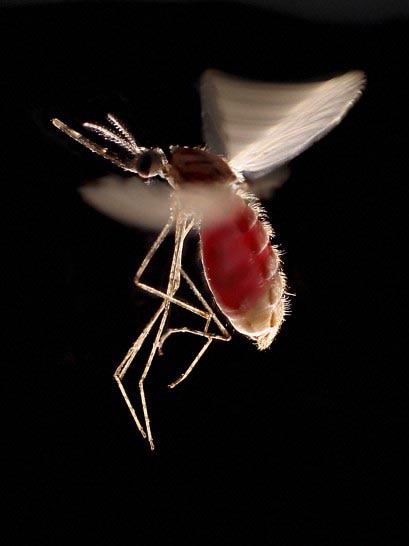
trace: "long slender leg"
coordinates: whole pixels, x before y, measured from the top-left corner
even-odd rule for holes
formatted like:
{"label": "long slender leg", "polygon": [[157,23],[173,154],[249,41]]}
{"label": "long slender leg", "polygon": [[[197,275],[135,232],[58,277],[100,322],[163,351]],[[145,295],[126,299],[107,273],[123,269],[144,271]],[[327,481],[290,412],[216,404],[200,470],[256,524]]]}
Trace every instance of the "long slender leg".
{"label": "long slender leg", "polygon": [[[123,385],[123,380],[136,355],[155,324],[165,308],[165,302],[164,300],[152,318],[130,348],[122,361],[114,372],[114,378],[117,383],[121,393],[138,429],[144,438],[146,438],[146,433],[140,421],[137,416],[135,411]],[[168,234],[174,221],[171,216],[164,227],[141,264],[136,274],[136,279],[139,279],[154,254],[158,249]]]}
{"label": "long slender leg", "polygon": [[128,351],[125,357],[114,373],[114,377],[122,394],[126,404],[135,422],[138,429],[144,438],[146,438],[146,434],[144,429],[138,418],[124,387],[123,383],[123,379],[125,376],[127,371],[146,338],[147,337],[160,316],[163,312],[165,308],[165,302],[162,302],[162,304]]}
{"label": "long slender leg", "polygon": [[[134,282],[137,287],[147,292],[162,298],[163,299],[169,299],[171,303],[178,305],[188,310],[205,318],[207,318],[207,313],[187,303],[177,299],[170,295],[166,294],[166,293],[139,281],[140,279],[154,255],[167,236],[174,222],[173,216],[172,218],[171,216],[168,222],[163,229],[153,244],[137,271],[134,278]],[[185,237],[195,224],[191,221],[186,228],[186,233]]]}
{"label": "long slender leg", "polygon": [[[140,279],[154,255],[168,234],[174,222],[172,216],[153,244],[137,271],[134,278],[134,282],[137,287],[147,292],[164,299],[169,299],[170,302],[183,308],[206,319],[211,315],[212,315],[220,330],[225,331],[227,336],[230,336],[217,318],[209,304],[208,304],[194,284],[181,267],[180,272],[206,310],[205,311],[189,304],[153,287],[141,282]],[[192,228],[194,224],[193,220],[186,227],[186,233],[184,237],[185,238]]]}
{"label": "long slender leg", "polygon": [[[157,312],[134,343],[128,351],[126,355],[115,371],[114,376],[117,381],[122,380],[146,337],[149,333],[152,327],[164,309],[164,301]],[[136,274],[135,279],[136,284],[138,284],[138,280],[146,268],[155,252],[156,252],[168,234],[174,221],[171,216],[168,221],[155,241],[143,261]]]}
{"label": "long slender leg", "polygon": [[154,255],[167,236],[174,222],[174,218],[171,216],[166,224],[151,247],[138,269],[135,275],[134,282],[138,283],[140,278]]}
{"label": "long slender leg", "polygon": [[[180,273],[190,287],[205,309],[205,311],[201,311],[200,309],[193,308],[189,305],[186,306],[193,312],[196,312],[208,320],[207,321],[204,330],[196,330],[185,327],[179,328],[168,329],[162,337],[160,343],[159,351],[162,352],[162,347],[166,339],[172,334],[181,332],[194,334],[218,340],[228,341],[232,338],[229,333],[220,321],[209,304],[202,295],[185,271],[181,268]],[[215,322],[221,334],[216,334],[208,333],[208,330],[211,320]],[[177,304],[182,304],[184,303],[177,300]]]}
{"label": "long slender leg", "polygon": [[162,319],[146,365],[140,381],[140,390],[145,422],[149,440],[153,449],[153,445],[143,384],[157,350],[170,307],[170,303],[174,303],[207,318],[207,313],[201,310],[177,300],[173,296],[180,284],[180,265],[184,240],[194,224],[192,220],[188,224],[180,218],[176,221],[175,246],[167,292],[163,293],[143,284],[139,280],[156,252],[168,234],[174,221],[171,217],[153,244],[137,271],[134,281],[137,286],[162,297],[163,301],[155,314],[128,351],[126,355],[115,371],[114,377],[138,429],[145,439],[147,435],[138,417],[123,384],[123,380],[128,370],[144,342],[161,315]]}
{"label": "long slender leg", "polygon": [[135,282],[136,286],[141,289],[151,294],[159,297],[163,299],[168,299],[170,302],[204,318],[208,318],[208,314],[206,311],[202,310],[174,297],[166,295],[166,293],[149,286],[143,283]]}
{"label": "long slender leg", "polygon": [[[164,293],[139,281],[154,255],[169,233],[173,223],[173,218],[170,219],[157,238],[138,269],[134,279],[135,285],[144,290],[163,299],[159,308],[129,350],[115,372],[114,377],[118,385],[138,429],[144,438],[148,438],[151,448],[154,449],[149,416],[144,388],[144,383],[156,353],[161,351],[162,344],[169,335],[178,332],[186,332],[205,337],[207,341],[190,365],[185,373],[168,386],[174,387],[188,376],[214,339],[229,340],[230,335],[221,323],[210,306],[181,266],[182,253],[184,241],[194,224],[193,220],[189,222],[179,215],[176,219],[175,244],[167,289]],[[129,368],[145,340],[161,316],[161,318],[149,356],[139,382],[139,388],[145,424],[145,429],[139,420],[123,385],[123,380]],[[177,305],[206,319],[206,324],[203,331],[186,328],[172,329],[163,334],[171,303]],[[175,298],[174,296],[180,285],[181,275],[185,279],[204,309],[198,308]],[[219,328],[220,334],[209,333],[208,329],[212,319]]]}
{"label": "long slender leg", "polygon": [[194,293],[199,300],[207,311],[218,327],[224,337],[227,341],[231,339],[230,335],[226,329],[220,321],[217,316],[214,312],[212,308],[200,292],[185,271],[182,268],[181,274],[191,288]]}
{"label": "long slender leg", "polygon": [[213,340],[230,341],[231,337],[229,334],[226,338],[226,335],[210,333],[207,331],[209,326],[210,325],[206,324],[204,330],[200,330],[192,329],[187,327],[173,328],[169,328],[162,336],[159,343],[158,351],[162,356],[163,352],[162,347],[164,343],[170,335],[177,333],[187,333]]}
{"label": "long slender leg", "polygon": [[[191,223],[187,226],[186,220],[178,214],[176,221],[175,244],[166,296],[173,296],[179,287],[180,283],[180,278],[181,260],[184,241],[193,224]],[[147,434],[151,449],[154,450],[154,445],[151,430],[149,417],[144,388],[144,383],[152,363],[154,357],[158,349],[169,311],[171,301],[167,298],[164,302],[164,308],[161,321],[147,362],[139,383],[139,387]]]}
{"label": "long slender leg", "polygon": [[[189,333],[207,338],[207,341],[184,373],[176,380],[169,385],[170,388],[173,388],[187,378],[198,362],[210,345],[213,340],[229,341],[231,337],[227,330],[222,324],[210,306],[185,271],[181,268],[181,274],[188,284],[207,312],[207,320],[203,331],[201,330],[196,330],[185,327],[168,329],[162,337],[159,346],[159,353],[162,354],[162,347],[166,339],[171,335],[175,333]],[[208,330],[211,320],[215,322],[221,334],[208,333]]]}
{"label": "long slender leg", "polygon": [[[207,342],[205,344],[196,356],[186,371],[187,372],[182,373],[178,379],[168,385],[170,387],[168,388],[173,388],[183,381],[191,372],[201,358],[212,342],[214,338],[208,338]],[[220,338],[224,340],[226,339],[224,338]]]}
{"label": "long slender leg", "polygon": [[[144,388],[144,382],[151,366],[154,357],[157,351],[159,344],[168,315],[171,301],[180,284],[180,279],[181,259],[184,241],[187,235],[193,226],[193,221],[188,224],[183,217],[178,216],[176,220],[175,245],[167,290],[161,305],[155,314],[129,350],[127,354],[115,372],[114,376],[127,405],[136,424],[143,437],[147,436],[152,450],[154,447]],[[139,420],[123,385],[123,380],[131,364],[146,338],[161,315],[161,320],[146,364],[139,382],[139,387],[146,431]],[[173,221],[171,218],[158,237],[140,266],[135,277],[135,284],[138,286],[140,278],[155,253],[169,232]]]}

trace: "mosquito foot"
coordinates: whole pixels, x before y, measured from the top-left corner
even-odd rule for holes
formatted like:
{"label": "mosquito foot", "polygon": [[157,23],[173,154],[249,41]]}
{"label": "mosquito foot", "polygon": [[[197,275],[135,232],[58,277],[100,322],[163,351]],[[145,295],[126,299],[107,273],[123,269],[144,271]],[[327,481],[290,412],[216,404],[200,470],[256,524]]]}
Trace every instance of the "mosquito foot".
{"label": "mosquito foot", "polygon": [[168,387],[172,389],[178,385],[185,377],[185,373],[183,373],[178,379],[168,385]]}

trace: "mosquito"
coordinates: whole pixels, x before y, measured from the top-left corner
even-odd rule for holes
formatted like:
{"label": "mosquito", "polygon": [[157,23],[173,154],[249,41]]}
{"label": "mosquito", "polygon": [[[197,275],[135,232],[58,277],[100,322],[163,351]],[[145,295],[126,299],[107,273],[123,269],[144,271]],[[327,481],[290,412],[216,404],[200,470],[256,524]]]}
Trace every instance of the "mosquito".
{"label": "mosquito", "polygon": [[[111,145],[109,148],[83,135],[56,118],[52,119],[54,126],[79,143],[125,171],[137,175],[130,177],[109,176],[82,186],[80,191],[84,200],[99,211],[125,224],[162,229],[137,271],[133,281],[137,287],[160,299],[159,307],[132,345],[114,373],[114,377],[138,429],[153,450],[154,444],[145,392],[145,382],[156,355],[162,353],[164,343],[172,334],[189,334],[204,338],[203,345],[183,374],[168,386],[173,388],[187,378],[214,340],[230,341],[231,335],[217,314],[226,317],[233,329],[254,341],[260,350],[265,350],[271,345],[283,322],[287,309],[286,281],[278,248],[272,244],[273,230],[255,194],[261,187],[278,187],[288,175],[287,163],[336,126],[362,94],[366,78],[362,71],[350,71],[330,79],[304,83],[275,83],[247,80],[215,70],[207,70],[202,75],[200,85],[204,147],[171,146],[167,155],[161,148],[147,148],[140,146],[122,121],[112,114],[107,115],[107,125],[86,122],[83,127]],[[204,277],[216,304],[208,302],[182,266],[182,251],[186,238],[194,230],[198,232]],[[174,232],[174,246],[167,287],[163,290],[142,282],[142,277],[148,265],[166,238]],[[124,386],[124,378],[150,333],[154,339],[139,380],[139,392],[143,415],[138,416]],[[166,328],[171,305],[178,306],[204,319],[204,329]],[[182,279],[190,288],[197,302],[191,304],[177,296]],[[154,184],[159,179],[164,179],[168,184]]]}

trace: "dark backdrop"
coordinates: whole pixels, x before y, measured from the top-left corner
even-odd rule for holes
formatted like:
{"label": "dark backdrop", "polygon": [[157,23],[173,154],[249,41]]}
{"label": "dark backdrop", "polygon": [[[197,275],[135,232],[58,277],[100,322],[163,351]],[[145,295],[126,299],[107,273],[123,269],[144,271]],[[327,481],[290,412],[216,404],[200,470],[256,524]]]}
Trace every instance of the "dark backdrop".
{"label": "dark backdrop", "polygon": [[[2,9],[1,45],[3,212],[7,225],[2,267],[9,272],[4,289],[4,326],[7,330],[2,377],[2,464],[9,544],[34,543],[43,535],[51,543],[61,543],[63,538],[120,543],[125,530],[133,544],[217,543],[291,546],[406,543],[405,504],[399,499],[407,484],[404,472],[407,417],[407,284],[403,262],[407,248],[407,80],[408,24],[402,20],[386,21],[370,26],[311,22],[235,4],[75,4]],[[84,206],[76,190],[84,179],[116,171],[112,166],[62,136],[48,122],[55,115],[74,125],[85,120],[101,120],[108,110],[123,117],[144,145],[201,144],[198,77],[208,66],[262,80],[293,80],[322,77],[358,67],[368,74],[368,85],[363,97],[336,130],[293,162],[291,180],[265,205],[282,249],[292,298],[292,311],[273,346],[263,354],[238,334],[229,344],[215,343],[187,382],[171,392],[166,386],[186,365],[192,350],[189,339],[175,337],[162,361],[156,361],[147,386],[157,450],[152,454],[137,433],[111,375],[157,302],[132,287],[132,276],[154,236],[121,226]],[[190,268],[201,267],[193,239],[185,256]],[[151,272],[153,282],[164,283],[166,260]]]}

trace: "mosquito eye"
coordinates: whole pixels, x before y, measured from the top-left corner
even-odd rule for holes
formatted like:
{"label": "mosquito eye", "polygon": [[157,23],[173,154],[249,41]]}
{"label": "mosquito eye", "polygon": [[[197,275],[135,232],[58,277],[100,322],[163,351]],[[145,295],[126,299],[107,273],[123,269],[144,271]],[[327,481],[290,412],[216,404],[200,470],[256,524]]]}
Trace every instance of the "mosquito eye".
{"label": "mosquito eye", "polygon": [[162,171],[163,163],[163,159],[162,154],[155,150],[148,150],[139,157],[136,162],[136,169],[139,175],[145,178],[152,177],[158,175]]}
{"label": "mosquito eye", "polygon": [[153,155],[151,151],[149,151],[144,153],[137,159],[136,166],[138,173],[142,176],[147,177],[151,176],[150,175],[153,159]]}

